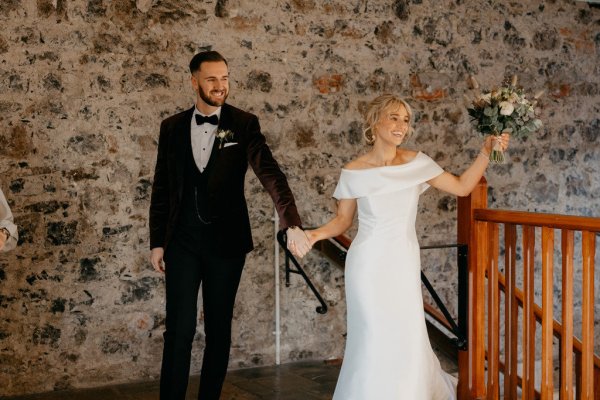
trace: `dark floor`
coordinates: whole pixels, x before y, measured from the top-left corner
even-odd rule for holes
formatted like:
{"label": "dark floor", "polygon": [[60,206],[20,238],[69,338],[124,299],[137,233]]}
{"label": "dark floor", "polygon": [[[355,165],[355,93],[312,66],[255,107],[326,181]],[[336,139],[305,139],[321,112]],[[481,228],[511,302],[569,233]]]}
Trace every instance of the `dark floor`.
{"label": "dark floor", "polygon": [[[221,398],[221,400],[328,400],[332,398],[341,365],[341,360],[328,362],[320,361],[297,362],[282,365],[229,371],[227,375]],[[104,388],[82,389],[15,397],[0,397],[1,400],[158,400],[159,382],[155,381],[139,383],[109,386]],[[449,357],[438,348],[433,340],[433,347],[437,354],[443,369],[456,376],[457,370],[455,357]],[[192,376],[188,387],[187,400],[196,400],[199,382],[199,376]]]}
{"label": "dark floor", "polygon": [[[220,400],[328,400],[332,397],[340,367],[339,363],[327,363],[320,361],[294,363],[270,367],[264,367],[230,371],[227,376]],[[102,388],[74,390],[16,397],[0,397],[3,400],[154,400],[158,400],[158,382],[146,382],[140,383],[112,386]],[[193,376],[190,381],[187,399],[196,400],[199,381],[198,376]]]}

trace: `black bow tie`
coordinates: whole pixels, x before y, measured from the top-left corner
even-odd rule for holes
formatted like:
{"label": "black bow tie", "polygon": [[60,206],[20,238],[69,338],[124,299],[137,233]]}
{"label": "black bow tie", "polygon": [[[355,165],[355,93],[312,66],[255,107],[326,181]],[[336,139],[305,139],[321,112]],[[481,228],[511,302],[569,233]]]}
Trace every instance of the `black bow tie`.
{"label": "black bow tie", "polygon": [[208,123],[214,125],[218,125],[219,120],[217,115],[205,116],[200,115],[195,113],[195,117],[197,125],[202,125],[200,124]]}

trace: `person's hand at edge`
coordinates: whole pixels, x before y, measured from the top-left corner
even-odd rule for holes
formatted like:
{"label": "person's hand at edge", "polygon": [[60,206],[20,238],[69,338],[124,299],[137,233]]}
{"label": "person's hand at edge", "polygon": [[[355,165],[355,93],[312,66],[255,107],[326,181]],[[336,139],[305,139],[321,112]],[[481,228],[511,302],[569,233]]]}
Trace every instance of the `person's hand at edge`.
{"label": "person's hand at edge", "polygon": [[150,260],[153,267],[157,272],[165,274],[165,267],[166,267],[163,259],[164,253],[164,248],[160,247],[156,247],[151,250],[151,255]]}
{"label": "person's hand at edge", "polygon": [[10,235],[7,230],[3,228],[4,229],[0,229],[0,249],[1,251],[4,247],[10,236]]}

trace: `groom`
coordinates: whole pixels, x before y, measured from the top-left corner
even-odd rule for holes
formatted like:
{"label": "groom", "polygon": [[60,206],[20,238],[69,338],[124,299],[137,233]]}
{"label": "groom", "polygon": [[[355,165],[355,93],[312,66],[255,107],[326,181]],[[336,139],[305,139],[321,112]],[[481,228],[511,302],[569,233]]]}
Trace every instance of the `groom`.
{"label": "groom", "polygon": [[194,107],[165,119],[161,125],[149,216],[150,232],[151,262],[156,270],[165,274],[166,300],[166,323],[160,385],[160,400],[185,400],[190,366],[192,344],[196,329],[198,292],[201,285],[204,320],[205,346],[200,381],[199,400],[218,400],[227,370],[231,341],[231,325],[235,298],[247,253],[253,249],[248,211],[244,191],[245,175],[249,164],[276,205],[283,229],[287,229],[288,245],[304,253],[310,248],[307,237],[299,227],[301,223],[291,191],[286,180],[265,141],[256,116],[225,103],[229,92],[228,66],[226,60],[214,50],[195,54],[190,63],[191,84],[197,98]]}

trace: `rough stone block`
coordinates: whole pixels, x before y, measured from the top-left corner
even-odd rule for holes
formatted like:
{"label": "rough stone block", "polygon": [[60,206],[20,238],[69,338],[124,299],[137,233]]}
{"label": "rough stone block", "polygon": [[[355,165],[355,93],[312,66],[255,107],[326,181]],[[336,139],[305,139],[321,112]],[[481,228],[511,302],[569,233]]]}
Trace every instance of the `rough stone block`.
{"label": "rough stone block", "polygon": [[[487,168],[491,207],[600,216],[598,104],[600,85],[598,63],[600,10],[582,2],[541,1],[517,2],[406,0],[283,0],[267,6],[259,0],[215,0],[210,2],[175,0],[0,0],[0,184],[13,210],[20,235],[18,250],[0,254],[0,367],[0,391],[6,396],[143,379],[158,374],[164,325],[164,284],[148,264],[148,210],[161,119],[192,106],[195,96],[190,87],[187,65],[194,52],[215,49],[229,60],[231,84],[229,103],[257,114],[264,133],[293,190],[305,226],[319,226],[335,214],[335,202],[330,199],[343,165],[367,151],[362,134],[364,113],[369,100],[386,91],[407,99],[413,108],[415,133],[405,146],[429,154],[445,169],[459,175],[477,155],[482,140],[469,123],[463,98],[471,96],[465,77],[475,74],[483,87],[492,88],[514,73],[528,94],[545,88],[548,94],[536,105],[545,127],[525,141],[512,140],[508,165]],[[270,198],[250,170],[246,183],[255,248],[248,256],[235,310],[231,367],[274,364],[273,317],[274,298],[273,211]],[[326,315],[316,315],[312,296],[297,276],[281,292],[282,360],[341,358],[344,346],[345,310],[343,273],[314,252],[304,259],[307,270],[331,307]],[[416,230],[423,244],[445,242],[455,234],[455,198],[431,189],[421,197]],[[451,305],[455,303],[455,269],[446,255],[433,255],[422,265]],[[203,347],[201,313],[191,367],[199,371]]]}
{"label": "rough stone block", "polygon": [[50,244],[55,246],[73,244],[79,243],[76,238],[78,221],[72,221],[67,223],[62,221],[58,222],[49,222],[46,226],[46,241]]}
{"label": "rough stone block", "polygon": [[341,91],[343,87],[344,83],[344,79],[343,75],[339,74],[326,74],[318,77],[314,78],[313,82],[314,86],[318,89],[321,94],[337,93]]}

